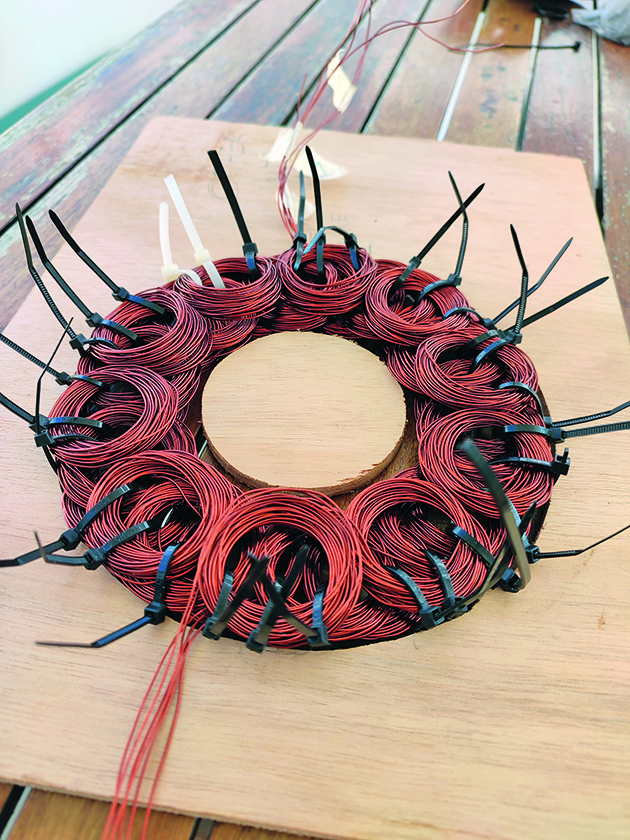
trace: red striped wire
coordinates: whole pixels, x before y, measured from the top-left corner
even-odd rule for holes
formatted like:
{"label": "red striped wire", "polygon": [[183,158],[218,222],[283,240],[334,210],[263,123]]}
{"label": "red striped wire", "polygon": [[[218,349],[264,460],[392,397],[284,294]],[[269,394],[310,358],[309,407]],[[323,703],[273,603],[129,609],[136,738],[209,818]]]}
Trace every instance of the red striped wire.
{"label": "red striped wire", "polygon": [[209,538],[215,523],[241,491],[216,470],[193,454],[180,451],[162,451],[137,454],[117,463],[98,480],[88,501],[88,508],[93,507],[117,487],[144,479],[148,486],[123,496],[110,504],[88,529],[85,541],[92,546],[101,546],[136,523],[148,520],[175,508],[169,523],[153,533],[142,533],[109,552],[106,565],[112,573],[125,579],[154,582],[161,556],[169,544],[180,543],[169,568],[169,578],[190,576],[186,593],[181,592],[177,612],[183,612],[190,595],[192,578],[195,572],[199,555]]}
{"label": "red striped wire", "polygon": [[439,606],[445,598],[434,568],[425,555],[426,549],[431,550],[443,558],[451,578],[456,595],[464,597],[477,589],[487,574],[487,566],[466,544],[443,532],[435,523],[453,522],[468,532],[492,553],[501,546],[496,543],[489,543],[487,534],[471,514],[467,512],[454,495],[428,481],[406,476],[386,480],[372,485],[355,496],[346,513],[362,534],[376,563],[366,563],[363,585],[373,598],[391,608],[401,608],[414,614],[418,612],[418,605],[406,586],[386,569],[397,567],[408,573],[418,585],[430,605]]}
{"label": "red striped wire", "polygon": [[404,264],[389,260],[378,260],[376,281],[368,288],[365,298],[366,321],[375,336],[397,345],[416,346],[426,337],[465,328],[470,321],[466,314],[455,314],[446,319],[442,318],[451,308],[468,306],[468,302],[462,293],[454,286],[445,286],[432,291],[416,306],[406,301],[407,293],[419,292],[439,278],[420,269],[413,270],[400,290],[392,292],[392,287],[406,268]]}
{"label": "red striped wire", "polygon": [[[178,395],[174,387],[161,376],[150,369],[121,365],[99,368],[99,380],[105,384],[128,383],[137,391],[142,399],[142,409],[132,405],[127,407],[123,399],[105,408],[99,409],[93,407],[92,401],[99,391],[99,387],[84,381],[74,381],[57,400],[51,412],[52,417],[85,416],[107,423],[111,430],[97,430],[87,427],[79,427],[79,431],[94,437],[94,441],[78,441],[63,443],[54,448],[58,461],[81,468],[101,468],[142,450],[152,449],[168,434],[176,420],[178,408]],[[58,426],[59,433],[75,431],[76,427]]]}
{"label": "red striped wire", "polygon": [[362,301],[367,291],[376,280],[376,263],[364,249],[357,249],[359,269],[353,267],[348,248],[341,245],[325,244],[323,249],[325,282],[321,281],[317,274],[316,257],[316,247],[312,248],[302,259],[298,272],[294,271],[295,250],[290,250],[277,257],[277,270],[283,286],[283,294],[288,304],[309,313],[320,313],[328,317],[348,312]]}
{"label": "red striped wire", "polygon": [[[259,534],[259,529],[264,529],[265,542],[278,529],[289,529],[309,541],[319,550],[312,552],[296,590],[304,589],[305,600],[296,599],[295,592],[287,598],[287,606],[305,624],[312,624],[312,598],[315,586],[327,578],[323,607],[324,621],[333,633],[341,624],[357,601],[361,587],[361,575],[363,563],[363,545],[355,528],[332,500],[314,491],[263,488],[246,493],[239,497],[214,527],[199,559],[199,585],[201,595],[210,613],[215,609],[228,564],[235,550],[234,588],[243,581],[251,566],[245,555],[248,549],[247,538]],[[265,595],[255,600],[249,598],[227,626],[238,636],[245,637],[256,627],[262,616],[267,599]],[[271,632],[270,643],[276,645],[304,645],[304,637],[281,618]]]}
{"label": "red striped wire", "polygon": [[215,265],[225,284],[225,289],[215,288],[203,267],[196,267],[196,272],[202,280],[204,286],[198,286],[188,275],[181,275],[175,282],[174,288],[197,312],[206,317],[220,320],[229,319],[255,319],[264,315],[270,311],[280,297],[281,285],[274,259],[256,256],[256,264],[260,276],[253,281],[244,257],[216,260]]}
{"label": "red striped wire", "polygon": [[[549,462],[554,458],[550,444],[546,436],[524,432],[502,437],[489,437],[493,429],[516,423],[542,425],[540,416],[533,409],[517,412],[489,408],[461,410],[429,423],[419,430],[419,469],[429,482],[437,482],[457,496],[468,510],[495,519],[500,515],[493,497],[486,488],[478,472],[467,457],[457,449],[457,444],[465,437],[473,437],[477,446],[489,461],[514,455]],[[553,487],[553,479],[548,469],[524,464],[496,463],[493,468],[506,493],[520,515],[524,514],[534,501],[540,507],[549,501]]]}
{"label": "red striped wire", "polygon": [[416,376],[416,390],[437,402],[457,408],[461,407],[492,408],[517,408],[522,405],[522,397],[516,390],[499,390],[498,385],[508,382],[519,382],[527,385],[535,391],[539,388],[537,374],[529,357],[519,348],[510,344],[503,346],[480,363],[476,370],[471,369],[474,357],[496,339],[486,339],[473,350],[468,346],[471,340],[485,333],[485,327],[472,323],[467,329],[443,333],[427,338],[418,348],[415,358]]}
{"label": "red striped wire", "polygon": [[183,296],[166,288],[142,292],[142,297],[159,304],[166,309],[166,317],[159,316],[152,311],[131,301],[124,302],[108,317],[135,332],[140,340],[136,343],[104,326],[96,328],[91,336],[108,339],[118,345],[116,350],[103,345],[92,345],[90,353],[82,358],[78,367],[79,372],[89,374],[100,364],[120,364],[145,366],[164,376],[173,376],[206,364],[212,349],[212,336],[205,321]]}

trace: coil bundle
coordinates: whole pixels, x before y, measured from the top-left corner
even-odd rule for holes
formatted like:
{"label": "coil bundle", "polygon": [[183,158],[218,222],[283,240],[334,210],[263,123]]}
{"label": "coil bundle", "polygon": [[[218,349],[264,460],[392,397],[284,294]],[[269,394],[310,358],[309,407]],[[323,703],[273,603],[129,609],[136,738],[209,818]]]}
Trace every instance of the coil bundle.
{"label": "coil bundle", "polygon": [[[559,474],[568,470],[568,459],[555,458],[553,435],[537,433],[548,428],[533,364],[514,339],[472,309],[459,287],[468,226],[466,207],[482,189],[463,202],[452,179],[459,207],[436,237],[463,216],[462,245],[454,273],[445,281],[418,267],[428,248],[408,263],[373,258],[359,246],[355,236],[335,227],[345,244],[327,244],[315,168],[318,232],[308,246],[303,231],[304,181],[301,177],[301,205],[292,248],[274,257],[259,257],[218,157],[212,157],[243,236],[245,256],[213,261],[200,243],[194,247],[207,258],[191,271],[176,271],[164,286],[129,296],[89,259],[53,213],[54,223],[75,251],[115,292],[122,302],[80,346],[78,369],[39,430],[39,439],[58,475],[66,518],[78,537],[42,551],[48,561],[65,562],[54,550],[82,540],[89,548],[84,557],[66,561],[92,568],[103,565],[137,596],[152,604],[162,556],[171,549],[163,575],[165,612],[215,639],[226,633],[262,652],[266,645],[317,648],[361,644],[426,629],[467,611],[490,584],[514,591],[527,582],[500,498],[460,444],[467,439],[493,468],[519,533],[520,546],[527,546]],[[353,340],[377,353],[406,392],[418,439],[418,462],[398,475],[359,490],[345,512],[321,492],[287,488],[240,489],[214,467],[200,459],[190,425],[200,384],[220,359],[257,337],[290,330],[312,330]],[[514,335],[520,336],[528,287],[523,261],[524,277]],[[42,258],[42,246],[30,221],[20,219],[28,258],[27,228]],[[45,266],[60,285],[65,283],[46,256]],[[171,178],[176,205],[183,200]]]}

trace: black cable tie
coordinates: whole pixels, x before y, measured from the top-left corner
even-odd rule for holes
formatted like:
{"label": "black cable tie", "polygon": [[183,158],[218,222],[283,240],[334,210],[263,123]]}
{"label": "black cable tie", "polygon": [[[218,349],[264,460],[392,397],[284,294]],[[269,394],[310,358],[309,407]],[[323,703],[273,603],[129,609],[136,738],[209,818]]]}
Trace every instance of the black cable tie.
{"label": "black cable tie", "polygon": [[458,256],[455,271],[449,276],[449,280],[453,277],[453,285],[458,286],[461,282],[461,273],[467,245],[468,238],[469,220],[458,188],[452,173],[448,171],[449,179],[459,205],[461,209],[463,222],[462,227],[462,234]]}
{"label": "black cable tie", "polygon": [[71,288],[57,270],[47,255],[33,223],[29,216],[25,217],[26,224],[39,256],[46,269],[64,292],[81,312],[89,325],[93,327],[104,326],[126,337],[133,342],[137,341],[139,336],[124,326],[103,317],[98,313],[89,309],[86,305]]}
{"label": "black cable tie", "polygon": [[215,608],[212,614],[205,623],[203,635],[212,638],[215,638],[204,631],[207,629],[212,628],[224,611],[227,605],[234,583],[234,572],[226,569]]}
{"label": "black cable tie", "polygon": [[29,413],[19,406],[13,401],[0,392],[0,404],[1,404],[16,416],[28,423],[30,426],[35,420],[34,416]]}
{"label": "black cable tie", "polygon": [[420,588],[409,574],[403,570],[397,567],[386,566],[385,568],[402,582],[409,592],[418,606],[418,629],[428,630],[442,623],[446,620],[440,608],[431,606]]}
{"label": "black cable tie", "polygon": [[59,417],[46,418],[44,424],[47,427],[63,425],[78,426],[83,426],[100,430],[104,428],[109,428],[106,423],[89,417],[73,416],[57,416]]}
{"label": "black cable tie", "polygon": [[109,553],[117,547],[129,541],[139,534],[157,530],[166,524],[174,511],[174,507],[167,512],[166,516],[159,514],[150,519],[136,524],[117,534],[100,547],[89,548],[82,557],[64,557],[60,555],[50,554],[42,547],[41,557],[47,562],[62,565],[81,565],[90,570],[94,570],[105,562]]}
{"label": "black cable tie", "polygon": [[500,482],[494,472],[472,440],[468,437],[458,447],[468,457],[479,472],[488,490],[495,500],[507,531],[508,537],[521,579],[521,588],[525,587],[531,578],[531,573],[519,530],[519,526],[514,515],[513,508],[506,495]]}
{"label": "black cable tie", "polygon": [[[521,294],[518,300],[518,307],[517,319],[514,325],[506,331],[501,331],[497,327],[498,339],[479,353],[473,362],[471,370],[475,370],[488,356],[507,344],[518,345],[522,340],[522,329],[532,323],[553,312],[603,283],[608,277],[601,278],[569,295],[552,305],[525,319],[524,316],[527,297],[540,286],[546,277],[569,246],[572,240],[566,243],[537,284],[530,289],[528,287],[528,274],[518,239],[514,227],[510,226],[511,231],[518,258],[522,269]],[[515,302],[494,319],[495,323],[515,307]],[[474,339],[470,344],[474,346],[492,335],[488,334]]]}
{"label": "black cable tie", "polygon": [[243,241],[243,252],[246,259],[249,272],[252,279],[258,279],[260,275],[256,263],[255,258],[258,251],[257,246],[252,240],[239,205],[235,194],[217,151],[211,149],[207,153],[226,196]]}
{"label": "black cable tie", "polygon": [[522,464],[548,470],[556,482],[560,475],[567,475],[570,467],[570,458],[568,457],[569,449],[565,448],[563,455],[556,454],[553,460],[549,462],[543,460],[521,456],[513,456],[494,459],[488,462],[492,466],[496,464]]}
{"label": "black cable tie", "polygon": [[630,400],[612,409],[605,411],[585,416],[555,422],[551,424],[554,427],[562,427],[576,425],[609,417],[629,407],[630,407]]}
{"label": "black cable tie", "polygon": [[497,327],[490,328],[484,333],[472,339],[465,345],[471,349],[474,349],[485,341],[492,338],[505,339],[507,333]]}
{"label": "black cable tie", "polygon": [[[536,284],[527,290],[527,297],[540,288],[553,269],[559,261],[573,241],[572,236],[562,247],[558,253],[544,272]],[[499,315],[494,318],[494,323],[497,323],[519,304],[520,298],[517,298],[515,301],[502,311]]]}
{"label": "black cable tie", "polygon": [[104,422],[92,418],[73,416],[48,418],[40,414],[30,425],[31,429],[35,431],[34,442],[37,447],[50,447],[73,441],[94,441],[94,437],[81,433],[66,433],[52,436],[48,430],[52,427],[61,425],[76,426],[81,426],[97,430],[110,429]]}
{"label": "black cable tie", "polygon": [[53,223],[65,241],[71,248],[81,259],[112,291],[112,296],[119,301],[130,301],[138,304],[152,311],[161,316],[165,314],[166,310],[158,304],[135,295],[130,294],[126,289],[116,284],[83,250],[69,232],[58,216],[53,210],[49,210],[49,215]]}
{"label": "black cable tie", "polygon": [[522,272],[521,285],[521,292],[518,304],[517,318],[514,326],[507,332],[513,332],[515,337],[520,334],[523,322],[528,294],[529,275],[516,232],[514,227],[510,224],[510,230],[517,255]]}
{"label": "black cable tie", "polygon": [[330,644],[327,627],[324,621],[323,612],[324,597],[326,590],[326,585],[322,582],[318,587],[313,598],[312,613],[312,627],[317,632],[318,636],[317,640],[311,639],[307,640],[311,648],[321,648],[330,647]]}
{"label": "black cable tie", "polygon": [[317,631],[300,620],[289,610],[284,600],[270,579],[265,570],[263,570],[261,581],[266,593],[278,612],[279,617],[281,617],[296,630],[304,635],[307,641],[312,639],[314,643],[319,643],[319,635]]}
{"label": "black cable tie", "polygon": [[517,425],[510,425],[502,427],[502,434],[512,434],[522,432],[537,434],[545,436],[555,442],[563,442],[569,438],[587,436],[612,432],[630,429],[630,421],[589,427],[582,429],[571,429],[567,430],[557,427],[546,428],[534,425],[521,424]]}
{"label": "black cable tie", "polygon": [[38,547],[15,558],[0,560],[0,568],[7,567],[15,567],[24,565],[42,557],[42,550],[52,552],[65,548],[64,543],[58,540],[45,546],[42,545],[36,531],[35,536]]}
{"label": "black cable tie", "polygon": [[326,278],[324,268],[324,247],[326,240],[324,230],[322,201],[321,194],[321,186],[316,164],[310,147],[306,146],[305,151],[309,165],[313,182],[314,197],[316,214],[316,221],[318,232],[318,236],[316,250],[316,263],[318,279],[322,283],[326,283]]}
{"label": "black cable tie", "polygon": [[46,369],[46,364],[38,358],[8,338],[2,333],[0,333],[0,339],[4,344],[41,369],[45,369],[49,373],[54,376],[58,384],[63,385],[68,385],[77,380],[85,381],[102,388],[104,384],[86,375],[70,374],[64,371],[58,372],[50,366]]}
{"label": "black cable tie", "polygon": [[444,594],[444,600],[441,609],[446,610],[451,610],[456,604],[458,599],[455,593],[451,577],[443,560],[435,553],[425,548],[425,555],[437,573],[440,585]]}
{"label": "black cable tie", "polygon": [[459,306],[449,309],[442,317],[442,321],[454,314],[463,313],[467,313],[475,315],[484,326],[489,330],[495,328],[495,324],[491,319],[482,317],[474,308],[467,306]]}
{"label": "black cable tie", "polygon": [[424,258],[457,219],[474,200],[486,185],[481,183],[450,217],[439,230],[418,254],[410,260],[408,266],[394,283],[390,289],[393,291],[400,289],[409,276],[421,263]]}
{"label": "black cable tie", "polygon": [[117,350],[117,345],[108,339],[100,338],[87,339],[81,334],[77,334],[69,327],[69,323],[60,312],[35,267],[33,262],[23,215],[17,203],[15,208],[29,272],[49,308],[61,326],[67,329],[70,340],[70,346],[78,351],[80,355],[85,355],[90,345],[102,345]]}
{"label": "black cable tie", "polygon": [[[230,601],[217,616],[219,602],[214,612],[207,620],[202,631],[202,635],[215,640],[219,640],[230,620],[253,589],[254,585],[259,581],[265,573],[266,567],[270,559],[268,555],[263,555],[259,560],[252,552],[248,552],[248,556],[251,562],[251,567],[245,579],[238,588]],[[226,573],[219,599],[223,593],[228,575]],[[229,596],[231,588],[231,583],[228,593]]]}
{"label": "black cable tie", "polygon": [[446,532],[467,545],[471,550],[477,554],[489,570],[494,564],[496,559],[489,550],[484,547],[480,542],[464,529],[452,522],[447,528]]}
{"label": "black cable tie", "polygon": [[93,442],[96,440],[91,436],[77,432],[52,435],[47,431],[43,431],[34,435],[34,441],[37,448],[44,448],[54,447],[71,442]]}
{"label": "black cable tie", "polygon": [[[460,612],[465,605],[469,610],[490,588],[499,587],[505,591],[516,593],[521,589],[521,580],[510,566],[512,556],[508,550],[510,541],[508,537],[495,559],[488,553],[489,557],[492,561],[486,578],[481,586],[473,593],[460,601],[458,605]],[[537,509],[535,500],[521,518],[509,499],[506,500],[518,525],[518,531],[521,537],[528,563],[536,562],[535,552],[538,548],[530,544],[526,532]]]}
{"label": "black cable tie", "polygon": [[536,546],[536,559],[544,559],[560,557],[578,556],[594,548],[607,541],[624,532],[630,528],[630,524],[584,548],[580,549],[569,550],[554,552],[540,552]]}
{"label": "black cable tie", "polygon": [[167,590],[167,571],[173,556],[180,544],[174,544],[169,546],[163,554],[157,569],[153,601],[145,607],[143,617],[117,630],[102,637],[91,643],[74,643],[51,641],[37,641],[36,644],[44,646],[92,648],[101,648],[131,633],[148,624],[156,625],[164,622],[167,615],[167,608],[165,602]]}
{"label": "black cable tie", "polygon": [[496,320],[493,328],[486,333],[471,340],[468,345],[473,349],[487,339],[496,337],[496,340],[485,348],[477,355],[472,364],[471,371],[475,371],[481,362],[485,360],[488,356],[507,344],[518,345],[522,340],[521,332],[528,294],[529,275],[515,228],[510,224],[510,230],[522,273],[521,280],[521,291],[518,301],[518,310],[516,322],[513,327],[508,330],[504,331],[496,326]]}
{"label": "black cable tie", "polygon": [[535,402],[539,409],[546,426],[550,426],[553,425],[549,416],[545,415],[545,411],[541,399],[535,390],[525,383],[517,382],[506,382],[498,385],[498,390],[510,388],[521,391],[531,397]]}
{"label": "black cable tie", "polygon": [[297,272],[301,264],[305,244],[306,246],[307,238],[304,229],[305,202],[306,200],[304,173],[300,169],[299,176],[299,187],[300,191],[297,221],[297,228],[296,233],[293,239],[293,245],[296,251],[296,254],[293,266],[293,270]]}
{"label": "black cable tie", "polygon": [[[280,614],[270,598],[266,605],[258,625],[251,632],[245,645],[250,649],[260,653],[264,652],[271,632]],[[284,580],[278,578],[273,584],[283,601],[287,598],[304,568],[309,550],[309,546],[305,543],[299,548],[290,572]]]}
{"label": "black cable tie", "polygon": [[321,238],[325,243],[325,231],[332,230],[340,234],[344,238],[344,242],[350,253],[351,262],[356,272],[360,269],[357,253],[358,247],[358,242],[356,236],[335,225],[328,225],[320,228],[306,248],[304,250],[304,254],[308,253],[314,245],[318,244]]}
{"label": "black cable tie", "polygon": [[462,281],[461,273],[467,245],[468,237],[469,220],[459,191],[452,173],[449,170],[448,174],[450,182],[462,212],[463,223],[462,228],[462,233],[456,266],[454,272],[450,274],[446,280],[438,280],[430,283],[417,293],[408,292],[408,296],[412,305],[416,306],[430,294],[434,291],[438,289],[451,286],[456,287],[460,286]]}
{"label": "black cable tie", "polygon": [[68,330],[68,334],[72,340],[78,336],[73,330],[69,328],[69,325],[54,302],[34,265],[23,216],[20,206],[16,202],[15,210],[18,221],[21,236],[29,271],[33,279],[43,296],[47,304],[58,321],[61,325]]}
{"label": "black cable tie", "polygon": [[104,497],[98,503],[88,510],[74,528],[69,529],[60,535],[59,541],[63,543],[63,547],[67,550],[71,550],[77,547],[83,537],[86,530],[99,515],[116,500],[139,488],[139,482],[131,482],[120,486],[112,491]]}
{"label": "black cable tie", "polygon": [[529,317],[524,320],[521,326],[523,328],[553,312],[583,295],[598,287],[610,278],[605,276],[588,284],[549,306]]}
{"label": "black cable tie", "polygon": [[562,440],[574,437],[579,437],[630,429],[630,421],[623,422],[590,427],[582,429],[562,430],[563,434]]}
{"label": "black cable tie", "polygon": [[416,306],[431,293],[436,290],[450,286],[457,287],[462,283],[462,277],[451,273],[446,280],[438,280],[428,284],[414,296],[412,293],[408,293],[408,297],[409,297],[413,306]]}
{"label": "black cable tie", "polygon": [[[246,647],[251,650],[258,653],[263,653],[267,645],[269,637],[278,616],[277,611],[271,600],[268,600],[258,625],[251,631],[246,643]],[[281,586],[281,582],[277,581],[273,584],[277,591],[280,592]]]}

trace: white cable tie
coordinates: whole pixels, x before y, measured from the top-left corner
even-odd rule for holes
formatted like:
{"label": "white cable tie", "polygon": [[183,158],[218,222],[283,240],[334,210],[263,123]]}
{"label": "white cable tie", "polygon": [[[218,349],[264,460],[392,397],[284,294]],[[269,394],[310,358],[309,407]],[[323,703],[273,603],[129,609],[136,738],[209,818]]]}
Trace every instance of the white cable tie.
{"label": "white cable tie", "polygon": [[202,265],[205,269],[214,287],[221,289],[226,289],[225,284],[215,265],[212,261],[209,252],[205,249],[200,252],[195,252],[195,264]]}
{"label": "white cable tie", "polygon": [[194,251],[196,264],[202,264],[206,270],[213,285],[217,288],[225,288],[225,285],[208,252],[201,240],[176,181],[172,174],[164,179],[166,185]]}
{"label": "white cable tie", "polygon": [[190,269],[183,269],[180,274],[188,277],[196,284],[203,287],[203,283],[200,277],[194,270]]}
{"label": "white cable tie", "polygon": [[162,264],[161,272],[163,279],[169,282],[176,279],[180,276],[180,271],[177,265],[173,262],[170,242],[169,227],[169,205],[165,202],[160,202],[159,209],[159,232],[160,246],[162,257]]}

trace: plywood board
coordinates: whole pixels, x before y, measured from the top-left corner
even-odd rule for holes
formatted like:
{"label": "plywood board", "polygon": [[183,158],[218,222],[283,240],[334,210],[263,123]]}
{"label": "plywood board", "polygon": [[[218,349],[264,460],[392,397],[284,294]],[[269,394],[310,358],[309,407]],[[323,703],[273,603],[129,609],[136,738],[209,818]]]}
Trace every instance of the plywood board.
{"label": "plywood board", "polygon": [[[322,836],[345,838],[623,838],[630,832],[630,716],[627,699],[630,687],[630,537],[627,533],[578,558],[540,561],[526,590],[515,596],[492,591],[470,614],[433,631],[382,644],[336,652],[269,651],[257,657],[238,642],[197,640],[190,655],[177,735],[156,793],[157,807]],[[407,259],[424,244],[454,208],[446,171],[452,170],[464,194],[484,180],[488,186],[470,210],[471,230],[462,289],[481,312],[493,315],[517,295],[520,274],[507,223],[516,225],[532,276],[537,278],[567,237],[574,236],[572,248],[532,302],[530,313],[609,271],[581,162],[571,159],[393,138],[319,135],[314,146],[325,158],[349,167],[349,176],[324,185],[326,221],[351,229],[374,256]],[[171,622],[148,628],[101,651],[35,647],[36,639],[90,640],[141,615],[141,604],[102,569],[91,573],[36,564],[3,571],[0,580],[0,778],[98,797],[111,797],[122,750],[142,694],[174,628]],[[275,168],[262,158],[275,139],[276,129],[162,118],[150,125],[74,233],[85,249],[113,276],[133,291],[160,283],[156,206],[166,195],[161,178],[175,173],[205,242],[215,258],[240,253],[238,233],[204,153],[218,147],[261,253],[277,253],[291,244],[275,210]],[[584,299],[526,329],[523,347],[533,357],[554,418],[572,417],[611,407],[629,398],[630,368],[628,344],[613,284],[609,282]],[[573,440],[571,474],[558,483],[539,543],[542,550],[581,547],[630,521],[628,432]],[[32,529],[53,540],[63,528],[56,482],[22,422],[5,414],[1,415],[2,555],[11,556],[33,547]],[[45,357],[59,332],[34,291],[6,333]],[[2,390],[27,407],[34,405],[35,369],[2,349]],[[106,314],[112,300],[65,250],[57,266],[93,307]],[[452,230],[423,265],[440,276],[454,270],[459,232]],[[175,228],[175,260],[190,266],[189,246]],[[58,388],[47,382],[43,407],[49,408]],[[74,359],[67,353],[57,365],[71,370]]]}

